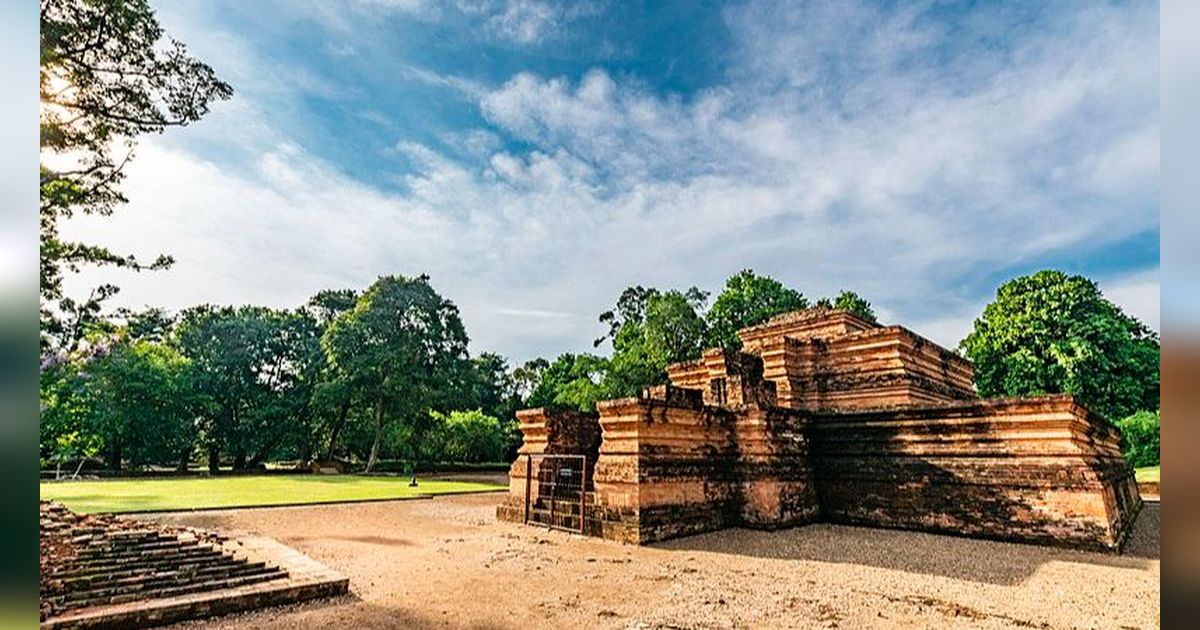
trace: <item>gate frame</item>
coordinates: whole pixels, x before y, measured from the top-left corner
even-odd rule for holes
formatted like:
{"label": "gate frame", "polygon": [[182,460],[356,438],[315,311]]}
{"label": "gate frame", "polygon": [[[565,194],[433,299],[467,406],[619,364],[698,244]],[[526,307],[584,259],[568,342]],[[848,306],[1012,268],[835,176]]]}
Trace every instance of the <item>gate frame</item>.
{"label": "gate frame", "polygon": [[[587,455],[579,454],[542,454],[526,454],[525,494],[523,524],[527,525],[531,523],[556,530],[584,535],[585,527],[587,488]],[[532,463],[535,457],[540,461],[551,460],[576,460],[580,461],[579,525],[578,529],[561,526],[553,523],[555,512],[554,508],[556,500],[555,495],[551,493],[550,523],[544,523],[531,519],[531,490],[534,477]],[[550,484],[556,487],[557,479]]]}

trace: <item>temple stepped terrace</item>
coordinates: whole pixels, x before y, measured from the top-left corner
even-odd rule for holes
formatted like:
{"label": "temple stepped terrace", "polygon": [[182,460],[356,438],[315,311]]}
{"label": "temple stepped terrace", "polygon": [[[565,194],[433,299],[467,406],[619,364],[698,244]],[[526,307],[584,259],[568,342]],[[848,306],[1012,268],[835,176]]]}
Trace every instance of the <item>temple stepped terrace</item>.
{"label": "temple stepped terrace", "polygon": [[1066,395],[984,400],[974,394],[972,363],[903,327],[877,325],[844,311],[817,308],[780,315],[763,324],[741,330],[742,351],[708,350],[700,359],[668,367],[670,384],[646,389],[639,397],[600,402],[595,414],[547,409],[528,409],[518,413],[524,443],[510,471],[510,495],[497,514],[503,520],[533,523],[639,544],[731,527],[775,529],[825,522],[908,529],[1100,550],[1119,550],[1142,504],[1131,469],[1119,451],[1119,431]]}

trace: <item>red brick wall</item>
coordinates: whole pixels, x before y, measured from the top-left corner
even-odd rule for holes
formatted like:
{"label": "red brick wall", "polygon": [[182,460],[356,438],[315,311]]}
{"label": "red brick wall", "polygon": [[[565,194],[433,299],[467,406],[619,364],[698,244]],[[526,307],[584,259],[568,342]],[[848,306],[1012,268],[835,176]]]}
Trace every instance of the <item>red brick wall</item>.
{"label": "red brick wall", "polygon": [[1082,547],[1116,548],[1140,506],[1131,468],[1120,455],[1117,431],[1076,404],[1069,395],[1028,399],[976,401],[916,409],[818,414],[811,425],[813,464],[823,520],[916,529]]}

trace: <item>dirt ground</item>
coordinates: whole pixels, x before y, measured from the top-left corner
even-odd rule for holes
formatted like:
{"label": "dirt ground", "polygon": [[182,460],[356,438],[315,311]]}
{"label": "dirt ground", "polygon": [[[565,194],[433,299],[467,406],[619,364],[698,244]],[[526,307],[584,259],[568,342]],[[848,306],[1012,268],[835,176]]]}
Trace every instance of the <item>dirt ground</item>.
{"label": "dirt ground", "polygon": [[497,521],[493,511],[503,492],[410,501],[159,515],[158,520],[201,527],[248,531],[271,536],[350,576],[352,597],[189,624],[187,628],[594,628],[1156,628],[1159,624],[1158,503],[1147,504],[1126,554],[1115,556],[926,534],[819,524],[773,533],[731,529],[643,548]]}

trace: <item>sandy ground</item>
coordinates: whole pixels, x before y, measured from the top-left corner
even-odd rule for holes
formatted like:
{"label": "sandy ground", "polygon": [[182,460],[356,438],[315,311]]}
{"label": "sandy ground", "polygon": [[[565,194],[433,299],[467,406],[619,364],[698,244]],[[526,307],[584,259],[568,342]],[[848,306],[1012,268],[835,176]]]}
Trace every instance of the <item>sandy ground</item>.
{"label": "sandy ground", "polygon": [[1158,628],[1159,591],[1158,504],[1147,504],[1127,553],[1117,556],[915,533],[817,524],[775,533],[729,530],[644,548],[496,521],[493,510],[504,494],[446,496],[430,500],[159,515],[158,520],[195,526],[254,532],[273,537],[350,576],[353,597],[184,625],[191,628],[609,628]]}

